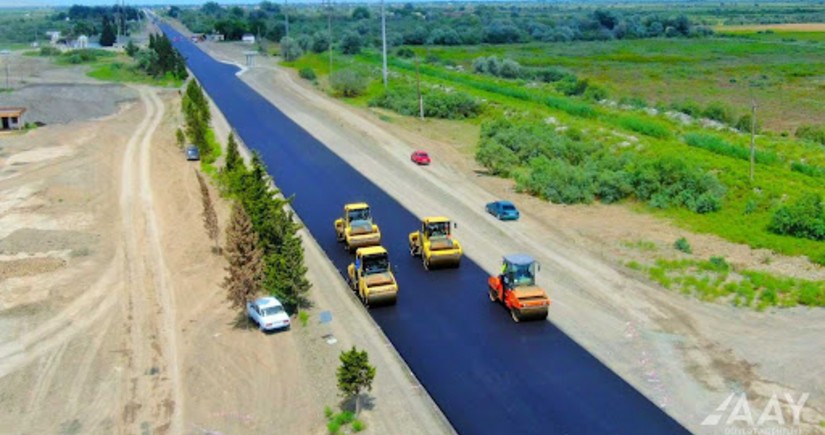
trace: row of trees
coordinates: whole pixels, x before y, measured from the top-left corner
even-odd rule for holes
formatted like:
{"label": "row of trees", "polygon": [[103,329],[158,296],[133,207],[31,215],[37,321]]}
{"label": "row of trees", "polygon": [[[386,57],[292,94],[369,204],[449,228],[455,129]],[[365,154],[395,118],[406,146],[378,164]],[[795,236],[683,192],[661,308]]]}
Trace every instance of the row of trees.
{"label": "row of trees", "polygon": [[[658,37],[684,37],[703,36],[711,33],[710,28],[694,25],[686,15],[671,15],[661,11],[605,9],[563,9],[563,14],[556,8],[485,5],[462,6],[448,5],[406,5],[387,8],[387,40],[390,47],[402,45],[470,45],[482,43],[514,43],[536,41],[550,42],[580,40],[599,40]],[[169,14],[178,17],[193,31],[204,33],[215,31],[223,34],[229,39],[240,39],[244,33],[252,33],[278,42],[286,35],[297,40],[302,37],[318,39],[318,32],[325,33],[329,13],[333,22],[334,39],[342,48],[356,40],[359,46],[380,46],[381,35],[375,14],[366,6],[358,6],[351,9],[339,8],[331,11],[320,8],[289,9],[289,36],[283,7],[265,1],[255,10],[246,10],[239,7],[224,8],[212,1],[198,9],[188,10],[172,9]]]}
{"label": "row of trees", "polygon": [[200,155],[202,160],[208,164],[214,162],[217,156],[218,151],[216,146],[211,139],[211,135],[209,127],[209,123],[211,119],[211,112],[204,93],[201,88],[195,80],[190,80],[184,93],[182,101],[182,110],[184,115],[186,136],[192,144],[199,148]]}
{"label": "row of trees", "polygon": [[[130,41],[125,48],[126,53],[137,60],[138,67],[146,73],[156,78],[167,75],[175,79],[184,80],[188,77],[188,73],[186,69],[185,59],[172,45],[170,40],[163,34],[150,34],[148,49],[140,49]],[[209,117],[208,111],[203,116]]]}

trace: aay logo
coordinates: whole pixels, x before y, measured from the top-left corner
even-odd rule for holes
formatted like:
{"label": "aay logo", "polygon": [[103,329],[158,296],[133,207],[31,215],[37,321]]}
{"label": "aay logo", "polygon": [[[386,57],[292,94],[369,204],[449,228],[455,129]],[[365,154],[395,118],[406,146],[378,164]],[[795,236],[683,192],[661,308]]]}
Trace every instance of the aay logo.
{"label": "aay logo", "polygon": [[764,409],[756,417],[749,403],[745,393],[732,393],[717,407],[715,411],[706,417],[700,425],[705,426],[715,426],[720,424],[731,425],[737,423],[744,423],[750,426],[761,426],[770,422],[783,426],[787,424],[798,425],[800,421],[800,415],[805,403],[809,397],[809,393],[803,393],[796,402],[790,393],[784,393],[785,402],[792,412],[792,422],[787,422],[783,413],[780,398],[774,393]]}

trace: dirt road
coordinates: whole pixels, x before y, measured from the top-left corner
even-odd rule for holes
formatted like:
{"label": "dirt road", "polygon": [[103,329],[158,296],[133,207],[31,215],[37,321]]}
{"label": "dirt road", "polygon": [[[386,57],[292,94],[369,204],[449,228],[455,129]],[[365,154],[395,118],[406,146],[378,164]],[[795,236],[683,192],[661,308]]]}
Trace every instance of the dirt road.
{"label": "dirt road", "polygon": [[[380,121],[376,115],[325,97],[289,72],[262,61],[240,76],[328,147],[418,215],[446,214],[460,223],[457,235],[465,246],[467,255],[493,274],[501,252],[529,251],[537,256],[544,266],[543,279],[555,301],[549,317],[563,330],[692,431],[711,434],[715,429],[699,425],[732,391],[744,391],[755,406],[764,406],[774,392],[810,393],[804,431],[817,431],[823,415],[825,391],[818,355],[825,326],[825,314],[820,310],[794,309],[760,313],[688,299],[653,286],[620,267],[621,259],[609,258],[609,251],[567,228],[545,218],[554,206],[519,196],[517,201],[531,204],[521,222],[504,225],[483,214],[483,204],[499,196],[517,197],[497,183],[479,179],[470,166],[445,156],[455,155],[449,145],[429,140],[418,134]],[[409,164],[409,153],[423,143],[435,153],[436,165],[421,169]],[[242,59],[231,45],[203,44],[223,58],[237,62]]]}

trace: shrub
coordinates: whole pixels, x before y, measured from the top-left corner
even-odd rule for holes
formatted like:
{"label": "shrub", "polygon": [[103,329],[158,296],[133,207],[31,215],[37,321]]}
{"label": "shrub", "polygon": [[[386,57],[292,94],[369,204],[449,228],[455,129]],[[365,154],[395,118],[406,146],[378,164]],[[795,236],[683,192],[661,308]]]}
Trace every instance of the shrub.
{"label": "shrub", "polygon": [[327,419],[331,419],[334,413],[332,409],[328,406],[326,406],[324,410],[324,414]]}
{"label": "shrub", "polygon": [[768,229],[775,234],[786,235],[818,241],[825,241],[825,209],[823,207],[821,194],[811,193],[804,193],[795,203],[778,208],[772,216]]}
{"label": "shrub", "polygon": [[328,431],[331,435],[335,435],[339,433],[341,426],[341,424],[334,420],[327,422],[327,427]]}
{"label": "shrub", "polygon": [[305,67],[299,70],[299,76],[304,79],[311,81],[316,81],[317,77],[313,69],[309,67]]}
{"label": "shrub", "polygon": [[647,107],[647,102],[641,98],[637,97],[623,97],[619,100],[619,104],[623,106],[629,106],[638,109],[642,109]]}
{"label": "shrub", "polygon": [[303,50],[299,44],[296,40],[290,37],[283,37],[280,41],[280,51],[283,58],[287,61],[293,61],[297,59],[303,55]]}
{"label": "shrub", "polygon": [[398,57],[405,58],[411,58],[415,57],[415,51],[408,47],[402,47],[396,50],[396,54]]}
{"label": "shrub", "polygon": [[711,256],[708,263],[709,269],[719,272],[725,272],[729,271],[730,267],[725,258],[720,256]]}
{"label": "shrub", "polygon": [[305,327],[308,325],[309,318],[309,314],[305,311],[300,311],[299,314],[299,320],[302,326]]}
{"label": "shrub", "polygon": [[825,145],[825,127],[821,126],[805,125],[801,125],[796,129],[795,135],[797,138],[814,142]]}
{"label": "shrub", "polygon": [[589,84],[587,79],[577,79],[574,75],[570,75],[557,82],[556,87],[557,90],[567,96],[571,96],[582,95],[586,91]]}
{"label": "shrub", "polygon": [[635,166],[632,172],[635,196],[640,199],[646,201],[652,206],[659,208],[667,208],[673,206],[683,206],[697,213],[707,213],[715,211],[721,208],[721,201],[725,193],[725,187],[712,175],[695,166],[688,165],[684,160],[677,158],[662,158],[654,160],[643,161]]}
{"label": "shrub", "polygon": [[541,67],[543,68],[528,69],[529,72],[536,80],[547,83],[556,82],[565,78],[572,75],[554,67]]}
{"label": "shrub", "polygon": [[696,103],[692,101],[688,100],[683,100],[683,101],[671,103],[671,109],[688,115],[694,117],[698,117],[702,116],[702,108]]}
{"label": "shrub", "polygon": [[39,53],[40,56],[57,56],[61,54],[62,53],[59,48],[48,46],[44,46],[40,48]]}
{"label": "shrub", "polygon": [[316,53],[321,53],[329,49],[329,42],[328,33],[323,31],[319,31],[314,34],[312,38],[311,45],[311,50]]}
{"label": "shrub", "polygon": [[367,428],[366,427],[366,426],[362,421],[358,420],[354,420],[352,423],[352,428],[354,432],[360,432]]}
{"label": "shrub", "polygon": [[730,107],[719,102],[712,102],[702,112],[702,116],[725,124],[732,125],[735,119],[735,115]]}
{"label": "shrub", "polygon": [[678,239],[677,239],[674,244],[674,248],[684,253],[688,254],[692,254],[692,249],[688,241],[683,237]]}
{"label": "shrub", "polygon": [[349,69],[342,70],[336,71],[330,76],[330,83],[332,88],[336,93],[345,97],[355,97],[361,95],[365,90],[367,86],[367,79],[356,71]]}
{"label": "shrub", "polygon": [[[746,114],[741,116],[734,126],[737,129],[742,132],[750,133],[753,126],[752,118],[751,114]],[[758,121],[755,127],[755,132],[758,133],[760,132],[760,127]]]}
{"label": "shrub", "polygon": [[505,59],[502,63],[500,69],[500,76],[504,78],[511,79],[518,78],[521,74],[521,67],[519,63],[513,60],[509,59]]}
{"label": "shrub", "polygon": [[665,125],[656,121],[634,116],[624,116],[618,119],[619,125],[625,128],[644,135],[660,139],[668,139],[671,135],[669,128]]}
{"label": "shrub", "polygon": [[595,196],[595,190],[591,179],[582,167],[572,165],[560,160],[551,160],[544,156],[540,156],[531,160],[528,165],[528,172],[516,175],[517,188],[556,203],[572,204],[579,203],[589,203],[593,201]]}
{"label": "shrub", "polygon": [[595,101],[600,101],[604,100],[608,98],[608,93],[606,89],[600,86],[594,85],[590,85],[587,89],[584,94],[584,98]]}

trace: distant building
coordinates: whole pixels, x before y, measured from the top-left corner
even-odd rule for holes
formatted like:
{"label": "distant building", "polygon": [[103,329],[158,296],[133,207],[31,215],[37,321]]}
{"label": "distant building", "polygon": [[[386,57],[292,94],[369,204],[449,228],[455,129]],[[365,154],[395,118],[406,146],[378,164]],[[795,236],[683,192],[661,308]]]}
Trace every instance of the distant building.
{"label": "distant building", "polygon": [[26,109],[22,107],[0,107],[0,131],[5,130],[22,129],[24,125],[23,118],[23,114],[25,113]]}
{"label": "distant building", "polygon": [[77,39],[76,43],[75,44],[75,48],[80,49],[84,49],[88,48],[89,40],[88,36],[84,35],[80,35]]}
{"label": "distant building", "polygon": [[204,41],[204,36],[201,34],[194,34],[190,36],[190,38],[192,42],[200,42]]}
{"label": "distant building", "polygon": [[244,34],[242,38],[242,42],[249,44],[254,44],[256,41],[255,36],[251,34],[247,33],[248,34]]}
{"label": "distant building", "polygon": [[217,42],[226,40],[225,39],[225,35],[217,33],[214,33],[206,35],[206,39],[209,41]]}
{"label": "distant building", "polygon": [[58,43],[61,38],[61,32],[59,31],[54,30],[50,31],[47,31],[46,34],[50,39],[50,43],[54,45]]}

